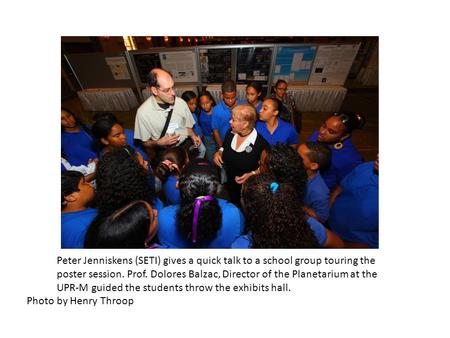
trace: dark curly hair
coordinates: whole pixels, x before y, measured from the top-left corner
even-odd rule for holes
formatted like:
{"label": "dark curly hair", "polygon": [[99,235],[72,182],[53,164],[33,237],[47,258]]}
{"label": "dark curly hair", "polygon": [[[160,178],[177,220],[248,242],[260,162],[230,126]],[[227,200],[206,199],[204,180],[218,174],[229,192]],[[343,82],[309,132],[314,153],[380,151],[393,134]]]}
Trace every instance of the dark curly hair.
{"label": "dark curly hair", "polygon": [[135,200],[144,200],[151,203],[155,197],[155,192],[150,187],[148,183],[148,174],[144,168],[140,165],[136,157],[136,152],[131,146],[127,145],[122,148],[112,150],[104,155],[99,161],[96,174],[97,195],[96,204],[100,214],[105,215],[110,215],[116,210]]}
{"label": "dark curly hair", "polygon": [[[147,239],[151,225],[154,220],[154,213],[150,212],[145,201],[134,201],[121,208],[108,217],[97,218],[90,226],[86,234],[84,245],[85,248],[144,248],[146,239]],[[156,226],[153,233],[156,234]]]}
{"label": "dark curly hair", "polygon": [[192,241],[192,228],[195,203],[195,199],[200,196],[211,196],[215,198],[209,201],[205,201],[201,203],[197,226],[197,242],[193,245],[201,246],[212,241],[216,236],[222,222],[222,211],[215,196],[219,186],[219,180],[213,168],[209,165],[205,165],[206,162],[194,162],[185,167],[179,179],[179,186],[181,198],[181,202],[179,210],[177,214],[177,222],[179,231],[185,235],[188,240]]}
{"label": "dark curly hair", "polygon": [[[252,233],[253,242],[252,248],[314,248],[319,247],[318,241],[307,221],[303,209],[299,207],[298,203],[295,198],[296,194],[295,188],[289,184],[276,182],[274,178],[268,174],[261,174],[250,177],[243,188],[242,195],[244,210],[249,229]],[[276,189],[270,185],[274,182],[278,185]]]}
{"label": "dark curly hair", "polygon": [[265,162],[265,166],[270,174],[280,183],[287,183],[293,185],[297,192],[298,198],[303,204],[307,182],[307,174],[302,159],[295,149],[285,144],[278,143],[271,147],[267,152],[267,156]]}

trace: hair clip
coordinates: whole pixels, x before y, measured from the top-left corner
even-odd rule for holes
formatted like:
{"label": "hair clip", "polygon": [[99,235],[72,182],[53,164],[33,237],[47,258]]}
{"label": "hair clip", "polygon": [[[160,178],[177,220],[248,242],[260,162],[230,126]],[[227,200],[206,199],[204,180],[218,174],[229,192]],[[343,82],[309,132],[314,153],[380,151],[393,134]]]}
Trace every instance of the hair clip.
{"label": "hair clip", "polygon": [[124,147],[123,149],[128,153],[128,155],[132,156],[131,155],[131,154],[128,148]]}
{"label": "hair clip", "polygon": [[197,226],[200,208],[202,202],[206,201],[210,201],[214,199],[214,197],[209,195],[205,196],[200,196],[196,198],[195,199],[195,203],[193,219],[192,226],[192,242],[196,244],[197,238]]}
{"label": "hair clip", "polygon": [[273,182],[270,184],[270,188],[273,195],[277,190],[279,188],[279,184],[275,182]]}

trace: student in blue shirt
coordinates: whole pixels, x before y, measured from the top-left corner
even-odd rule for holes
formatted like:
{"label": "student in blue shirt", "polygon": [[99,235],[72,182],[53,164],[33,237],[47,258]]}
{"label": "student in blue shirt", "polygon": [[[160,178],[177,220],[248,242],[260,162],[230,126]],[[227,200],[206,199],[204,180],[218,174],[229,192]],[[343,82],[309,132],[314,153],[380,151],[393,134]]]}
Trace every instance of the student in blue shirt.
{"label": "student in blue shirt", "polygon": [[280,107],[283,107],[281,101],[273,98],[269,98],[264,100],[260,111],[259,120],[256,125],[256,128],[258,132],[269,144],[274,145],[279,142],[290,145],[295,146],[299,143],[298,135],[294,127],[290,123],[286,122],[278,117]]}
{"label": "student in blue shirt", "polygon": [[327,146],[318,142],[307,142],[300,145],[297,150],[303,161],[308,179],[305,198],[304,200],[305,204],[305,213],[323,223],[327,221],[329,214],[329,197],[330,193],[328,188],[321,176],[319,170],[328,167],[331,160],[331,153]]}
{"label": "student in blue shirt", "polygon": [[63,157],[73,166],[88,165],[90,162],[98,157],[97,151],[94,138],[91,134],[90,130],[68,109],[64,107],[61,107],[61,152]]}
{"label": "student in blue shirt", "polygon": [[159,223],[158,236],[161,244],[166,247],[173,248],[230,248],[233,241],[242,234],[244,227],[244,219],[242,214],[236,206],[226,201],[216,197],[219,186],[219,181],[214,169],[205,160],[196,159],[186,166],[179,179],[179,187],[181,195],[181,204],[165,207],[159,214],[158,219]]}
{"label": "student in blue shirt", "polygon": [[377,160],[363,163],[358,166],[349,173],[341,182],[330,198],[331,209],[330,210],[329,224],[332,230],[340,235],[345,242],[347,247],[363,247],[378,248],[379,230],[379,196],[378,175],[379,167],[377,155]]}
{"label": "student in blue shirt", "polygon": [[222,85],[221,89],[222,91],[222,101],[213,108],[212,121],[212,125],[214,138],[218,147],[222,147],[225,136],[230,127],[229,123],[231,118],[231,110],[237,105],[241,103],[237,100],[236,83],[232,80],[226,80]]}
{"label": "student in blue shirt", "polygon": [[181,200],[180,193],[177,187],[177,183],[180,175],[183,169],[189,162],[188,152],[182,147],[179,146],[167,149],[161,154],[161,160],[155,170],[155,174],[163,184],[163,189],[166,201],[166,205],[175,205],[179,204]]}
{"label": "student in blue shirt", "polygon": [[144,159],[144,160],[148,161],[148,156],[144,150],[142,149],[134,138],[134,134],[132,130],[124,129],[122,123],[111,113],[100,113],[93,117],[95,121],[91,128],[92,133],[96,139],[102,154],[114,148],[124,147],[125,145],[129,145],[139,152]]}
{"label": "student in blue shirt", "polygon": [[[294,187],[296,194],[296,198],[297,208],[304,210],[304,201],[306,192],[307,176],[305,167],[304,167],[302,159],[294,148],[284,144],[279,143],[267,151],[267,153],[261,156],[260,165],[260,171],[263,173],[267,173],[273,177],[279,183],[287,183]],[[322,246],[327,247],[343,247],[343,242],[338,236],[331,231],[325,228],[323,229],[326,233],[326,240]],[[308,221],[318,227],[317,223],[321,225],[321,223],[310,217]],[[321,245],[323,243],[319,241]]]}
{"label": "student in blue shirt", "polygon": [[218,148],[216,142],[214,138],[212,124],[213,107],[216,105],[214,99],[209,91],[205,91],[199,94],[199,100],[201,109],[200,111],[199,122],[202,132],[203,136],[203,140],[206,148],[206,154],[209,161],[212,162],[213,160],[214,154]]}
{"label": "student in blue shirt", "polygon": [[88,207],[94,198],[95,193],[93,188],[90,183],[86,182],[82,173],[69,170],[61,173],[61,234],[61,248],[83,248],[84,241],[86,232],[91,222],[98,215],[97,210]]}
{"label": "student in blue shirt", "polygon": [[155,248],[159,246],[155,243],[155,238],[157,231],[157,212],[147,201],[138,200],[132,202],[116,211],[111,215],[107,217],[99,219],[92,223],[86,235],[84,246],[86,248],[113,248],[117,249],[148,248]]}
{"label": "student in blue shirt", "polygon": [[252,82],[247,85],[246,90],[246,98],[248,103],[252,105],[255,109],[257,114],[259,115],[259,113],[262,107],[261,94],[262,96],[262,86],[260,83],[256,82]]}
{"label": "student in blue shirt", "polygon": [[352,134],[353,130],[362,128],[365,122],[365,118],[362,114],[353,112],[345,111],[347,112],[340,112],[329,115],[318,131],[314,132],[308,141],[317,141],[326,144],[329,148],[332,154],[331,163],[329,167],[321,171],[321,175],[331,192],[348,173],[358,165],[363,162],[362,158],[358,151],[352,142]]}
{"label": "student in blue shirt", "polygon": [[325,244],[327,240],[327,236],[326,229],[319,223],[313,219],[308,219],[301,208],[298,207],[295,188],[289,184],[276,182],[272,175],[265,174],[259,174],[249,178],[243,188],[242,195],[242,205],[246,219],[248,234],[240,238],[233,243],[233,248],[316,248]]}

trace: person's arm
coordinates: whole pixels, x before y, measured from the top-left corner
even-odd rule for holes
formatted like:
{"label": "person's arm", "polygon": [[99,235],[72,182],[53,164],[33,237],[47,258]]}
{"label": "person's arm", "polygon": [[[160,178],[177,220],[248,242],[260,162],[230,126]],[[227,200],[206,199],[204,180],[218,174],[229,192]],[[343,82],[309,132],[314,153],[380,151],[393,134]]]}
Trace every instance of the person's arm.
{"label": "person's arm", "polygon": [[324,244],[323,245],[324,248],[342,248],[344,247],[344,243],[340,237],[328,229],[326,229],[327,234],[327,238]]}
{"label": "person's arm", "polygon": [[214,155],[214,159],[213,157],[214,162],[218,167],[222,168],[223,162],[222,156],[223,150],[222,146]]}
{"label": "person's arm", "polygon": [[257,173],[256,169],[255,171],[250,171],[252,172],[245,173],[241,176],[236,176],[235,178],[235,182],[238,184],[243,184],[252,176],[257,174]]}
{"label": "person's arm", "polygon": [[325,222],[324,220],[320,218],[314,210],[308,207],[304,206],[303,209],[303,210],[305,213],[307,215],[314,218],[321,223],[324,224]]}
{"label": "person's arm", "polygon": [[180,135],[174,135],[172,136],[166,135],[161,138],[155,141],[150,139],[144,142],[142,142],[142,145],[147,148],[153,148],[158,146],[161,147],[169,146],[175,144],[179,141]]}
{"label": "person's arm", "polygon": [[339,185],[331,192],[329,200],[329,209],[331,209],[332,205],[333,205],[335,200],[339,194],[343,191],[342,187]]}
{"label": "person's arm", "polygon": [[223,142],[222,141],[218,130],[217,129],[213,129],[213,136],[215,141],[218,146],[218,147],[222,147],[223,146]]}
{"label": "person's arm", "polygon": [[193,142],[196,147],[200,146],[202,142],[198,135],[196,135],[192,128],[186,128],[189,136],[190,136]]}

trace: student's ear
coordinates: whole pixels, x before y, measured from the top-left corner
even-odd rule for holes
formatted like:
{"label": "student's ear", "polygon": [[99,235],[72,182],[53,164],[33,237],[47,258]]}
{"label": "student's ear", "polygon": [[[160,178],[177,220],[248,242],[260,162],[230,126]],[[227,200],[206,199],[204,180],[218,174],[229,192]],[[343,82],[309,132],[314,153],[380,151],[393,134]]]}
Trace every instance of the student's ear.
{"label": "student's ear", "polygon": [[278,116],[279,114],[279,110],[275,110],[274,113],[275,116]]}
{"label": "student's ear", "polygon": [[102,138],[100,140],[103,145],[108,146],[109,144],[110,143],[106,140],[108,139]]}
{"label": "student's ear", "polygon": [[179,189],[179,182],[177,179],[176,185],[176,189]]}
{"label": "student's ear", "polygon": [[311,170],[315,171],[319,169],[319,164],[317,163],[311,163],[311,167],[310,165]]}
{"label": "student's ear", "polygon": [[78,192],[74,192],[70,194],[64,197],[64,198],[67,203],[71,203],[75,202],[78,198]]}

